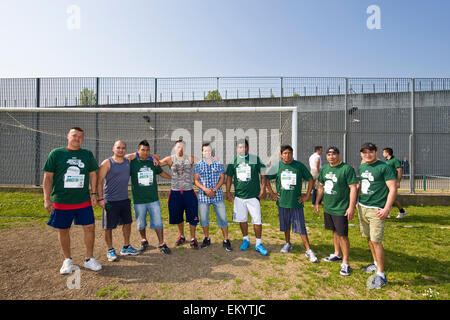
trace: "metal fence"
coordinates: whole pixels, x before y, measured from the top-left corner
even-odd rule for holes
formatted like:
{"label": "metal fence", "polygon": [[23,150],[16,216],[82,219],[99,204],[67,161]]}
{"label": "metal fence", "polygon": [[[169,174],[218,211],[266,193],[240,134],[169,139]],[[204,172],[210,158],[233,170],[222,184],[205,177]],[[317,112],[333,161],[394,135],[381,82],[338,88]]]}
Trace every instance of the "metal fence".
{"label": "metal fence", "polygon": [[[315,145],[335,145],[341,148],[345,160],[356,169],[360,162],[359,147],[363,142],[372,141],[380,147],[379,157],[384,147],[391,147],[396,157],[409,163],[401,187],[411,190],[450,190],[450,119],[450,78],[356,78],[334,77],[325,78],[315,77],[206,77],[184,78],[91,78],[0,79],[0,108],[29,107],[47,108],[84,106],[89,107],[126,105],[131,107],[210,106],[298,106],[298,159],[306,164]],[[155,116],[150,124],[156,129],[164,130],[164,124]],[[285,122],[282,113],[276,116],[280,127]],[[36,127],[38,135],[40,122],[37,114]],[[156,140],[154,149],[159,149]],[[98,142],[94,148],[99,148]]]}

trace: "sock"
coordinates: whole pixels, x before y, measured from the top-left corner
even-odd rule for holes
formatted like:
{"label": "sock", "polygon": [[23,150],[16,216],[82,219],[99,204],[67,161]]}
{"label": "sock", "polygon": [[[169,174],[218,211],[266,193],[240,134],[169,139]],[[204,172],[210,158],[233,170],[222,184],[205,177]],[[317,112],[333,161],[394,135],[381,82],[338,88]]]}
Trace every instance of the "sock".
{"label": "sock", "polygon": [[91,259],[89,258],[85,259],[85,262],[87,262]]}
{"label": "sock", "polygon": [[401,212],[399,213],[404,213],[405,211],[403,208],[399,210]]}
{"label": "sock", "polygon": [[129,245],[125,246],[123,246],[124,249],[128,249]]}
{"label": "sock", "polygon": [[383,273],[379,271],[377,271],[377,275],[381,276],[382,278],[386,278],[384,273]]}
{"label": "sock", "polygon": [[242,239],[249,241],[249,237],[248,236],[244,236],[244,238]]}
{"label": "sock", "polygon": [[374,261],[374,265],[378,267],[378,265],[376,261]]}
{"label": "sock", "polygon": [[261,239],[256,238],[256,241],[255,246],[257,246],[262,243]]}

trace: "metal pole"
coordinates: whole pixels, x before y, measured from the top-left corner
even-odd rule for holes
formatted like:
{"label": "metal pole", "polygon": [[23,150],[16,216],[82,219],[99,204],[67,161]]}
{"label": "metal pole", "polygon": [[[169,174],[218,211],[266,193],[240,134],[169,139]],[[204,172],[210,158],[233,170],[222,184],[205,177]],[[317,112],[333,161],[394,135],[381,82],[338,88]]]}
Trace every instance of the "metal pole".
{"label": "metal pole", "polygon": [[[280,77],[280,108],[283,104],[283,77]],[[282,114],[280,111],[279,116],[279,128],[282,133]],[[279,143],[281,146],[282,140],[282,135],[280,135],[279,138],[280,139]]]}
{"label": "metal pole", "polygon": [[[95,157],[99,162],[99,115],[100,114],[96,113],[95,120],[96,135],[95,146]],[[96,81],[96,96],[95,107],[98,108],[99,104],[99,79],[97,76]]]}
{"label": "metal pole", "polygon": [[[36,125],[35,144],[36,148],[35,149],[35,185],[38,186],[40,185],[40,155],[41,151],[40,142],[40,114],[39,111],[36,115]],[[36,78],[36,107],[39,108],[40,106],[40,78]]]}
{"label": "metal pole", "polygon": [[[154,132],[153,151],[154,154],[158,153],[157,152],[157,114],[155,113],[153,117],[154,119],[154,126],[153,124]],[[155,78],[155,86],[154,84],[155,90],[155,108],[157,108],[157,78]]]}
{"label": "metal pole", "polygon": [[410,120],[411,118],[411,128],[409,140],[409,151],[410,173],[410,193],[415,193],[415,155],[414,157],[415,151],[414,145],[415,143],[414,138],[415,128],[414,124],[415,120],[415,113],[414,115],[415,109],[415,80],[413,77],[411,80],[411,110],[410,108],[411,115]]}
{"label": "metal pole", "polygon": [[344,78],[345,83],[344,92],[344,125],[343,146],[343,151],[344,149],[343,156],[343,162],[347,162],[348,157],[347,153],[348,128],[348,110],[347,112],[348,106],[348,78]]}
{"label": "metal pole", "polygon": [[298,153],[297,147],[297,143],[298,135],[297,137],[298,129],[298,107],[294,107],[296,108],[292,111],[292,127],[291,140],[292,140],[293,156],[295,161],[297,158],[297,151]]}

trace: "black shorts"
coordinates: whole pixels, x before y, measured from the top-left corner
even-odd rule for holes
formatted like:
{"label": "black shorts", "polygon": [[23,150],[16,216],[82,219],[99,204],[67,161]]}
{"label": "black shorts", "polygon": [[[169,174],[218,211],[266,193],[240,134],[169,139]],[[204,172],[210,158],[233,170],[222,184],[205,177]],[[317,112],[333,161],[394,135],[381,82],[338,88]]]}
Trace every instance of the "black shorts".
{"label": "black shorts", "polygon": [[324,213],[324,219],[325,229],[335,231],[340,236],[348,236],[348,220],[347,216],[340,216]]}
{"label": "black shorts", "polygon": [[114,229],[120,225],[124,225],[132,223],[131,203],[130,199],[124,199],[126,200],[108,202],[105,206],[105,209],[102,210],[102,225],[103,229]]}

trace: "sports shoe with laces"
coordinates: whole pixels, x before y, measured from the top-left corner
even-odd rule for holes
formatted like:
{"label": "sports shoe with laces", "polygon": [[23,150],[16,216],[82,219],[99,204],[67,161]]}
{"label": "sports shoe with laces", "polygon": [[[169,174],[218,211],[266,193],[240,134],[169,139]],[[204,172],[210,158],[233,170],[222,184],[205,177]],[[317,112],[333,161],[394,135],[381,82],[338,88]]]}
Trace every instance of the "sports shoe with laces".
{"label": "sports shoe with laces", "polygon": [[171,252],[171,251],[164,242],[163,244],[158,246],[158,248],[160,251],[161,252],[166,254],[170,254]]}
{"label": "sports shoe with laces", "polygon": [[211,242],[209,238],[205,237],[201,245],[201,248],[208,248],[206,247],[210,246]]}
{"label": "sports shoe with laces", "polygon": [[144,251],[148,248],[149,244],[147,240],[142,240],[140,246],[139,251]]}
{"label": "sports shoe with laces", "polygon": [[250,247],[250,241],[245,239],[244,238],[242,245],[240,246],[240,250],[245,251]]}
{"label": "sports shoe with laces", "polygon": [[232,249],[231,243],[228,239],[224,241],[223,242],[223,246],[225,249],[225,250],[229,252],[233,250]]}
{"label": "sports shoe with laces", "polygon": [[195,249],[199,249],[199,247],[198,242],[196,238],[195,238],[191,240],[190,243],[191,248]]}
{"label": "sports shoe with laces", "polygon": [[323,261],[328,262],[340,262],[342,261],[342,257],[340,257],[334,254],[334,253],[332,254],[331,254],[327,257],[323,258]]}
{"label": "sports shoe with laces", "polygon": [[372,289],[379,289],[386,285],[388,282],[386,277],[383,278],[383,277],[377,274],[375,276],[369,285],[369,288]]}
{"label": "sports shoe with laces", "polygon": [[395,218],[400,219],[401,219],[405,217],[407,215],[407,211],[406,210],[403,212],[399,212],[398,216]]}
{"label": "sports shoe with laces", "polygon": [[137,255],[141,253],[140,251],[134,248],[130,245],[129,244],[128,248],[122,247],[121,252],[120,250],[120,255]]}
{"label": "sports shoe with laces", "polygon": [[347,276],[349,276],[351,272],[351,267],[347,264],[341,264],[341,266],[340,275]]}
{"label": "sports shoe with laces", "polygon": [[91,257],[89,260],[85,260],[84,263],[84,267],[93,271],[98,271],[102,269],[102,268],[101,264],[98,263],[95,258]]}
{"label": "sports shoe with laces", "polygon": [[107,251],[107,257],[108,261],[112,262],[118,259],[117,258],[116,252],[114,248],[111,248],[113,249]]}
{"label": "sports shoe with laces", "polygon": [[292,245],[289,243],[285,243],[281,250],[280,249],[280,253],[289,253],[292,249]]}
{"label": "sports shoe with laces", "polygon": [[307,251],[305,253],[306,256],[311,262],[316,263],[318,262],[318,260],[313,251],[311,250]]}
{"label": "sports shoe with laces", "polygon": [[177,240],[175,244],[177,246],[183,245],[186,241],[185,237],[181,235],[180,235]]}
{"label": "sports shoe with laces", "polygon": [[69,274],[73,272],[75,267],[71,258],[66,258],[68,259],[65,259],[61,268],[60,269],[60,274]]}
{"label": "sports shoe with laces", "polygon": [[262,243],[258,244],[260,245],[255,246],[255,250],[261,254],[261,255],[266,256],[268,254],[268,250],[265,249]]}
{"label": "sports shoe with laces", "polygon": [[367,273],[377,272],[378,271],[378,267],[374,264],[370,264],[370,265],[362,267],[361,270]]}

